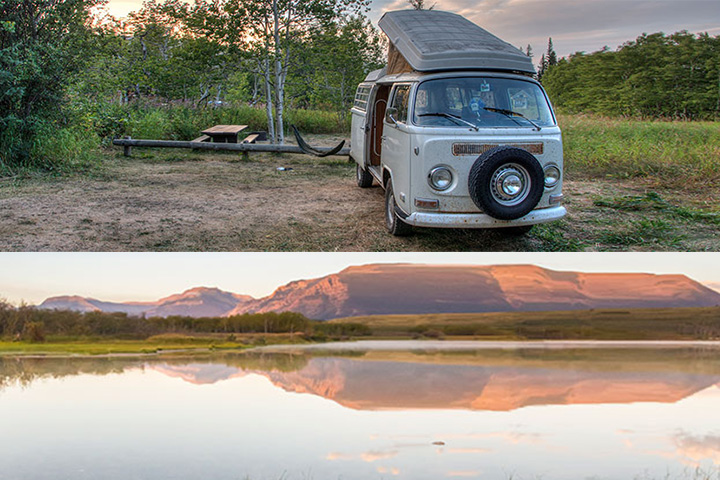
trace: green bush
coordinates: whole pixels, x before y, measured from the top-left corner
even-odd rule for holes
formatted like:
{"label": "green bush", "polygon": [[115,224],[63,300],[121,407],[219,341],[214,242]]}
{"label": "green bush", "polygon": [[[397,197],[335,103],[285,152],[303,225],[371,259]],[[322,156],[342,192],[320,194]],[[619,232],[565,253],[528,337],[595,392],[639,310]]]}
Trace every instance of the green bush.
{"label": "green bush", "polygon": [[170,139],[171,127],[168,117],[165,111],[157,109],[146,111],[141,111],[131,116],[128,122],[127,128],[125,133],[133,138],[140,139]]}
{"label": "green bush", "polygon": [[99,162],[98,148],[100,143],[100,138],[89,131],[76,127],[65,128],[57,130],[49,126],[44,126],[35,138],[31,148],[30,156],[33,160],[33,164],[46,170],[57,171],[70,171],[87,170]]}
{"label": "green bush", "polygon": [[46,338],[45,337],[45,330],[43,322],[27,322],[24,326],[22,334],[22,339],[29,342],[34,343],[44,343]]}

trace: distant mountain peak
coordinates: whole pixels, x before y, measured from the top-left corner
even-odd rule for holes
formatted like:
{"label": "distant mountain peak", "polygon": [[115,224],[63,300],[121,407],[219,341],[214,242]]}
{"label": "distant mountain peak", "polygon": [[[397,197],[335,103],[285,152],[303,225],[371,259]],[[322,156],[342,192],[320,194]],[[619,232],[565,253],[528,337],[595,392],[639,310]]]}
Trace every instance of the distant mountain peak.
{"label": "distant mountain peak", "polygon": [[168,296],[152,302],[106,302],[78,296],[70,296],[52,297],[44,301],[38,308],[83,311],[125,312],[130,315],[141,315],[149,317],[157,316],[164,317],[176,315],[180,316],[207,317],[223,316],[244,302],[252,300],[251,296],[237,294],[221,290],[215,287],[194,287],[181,293]]}
{"label": "distant mountain peak", "polygon": [[129,314],[151,316],[228,316],[246,313],[296,311],[314,319],[323,320],[355,316],[393,314],[476,313],[494,312],[568,310],[599,308],[663,308],[712,306],[720,304],[720,294],[683,275],[663,275],[644,273],[589,273],[553,270],[530,264],[511,265],[440,265],[400,263],[352,265],[336,273],[317,278],[295,280],[277,288],[272,294],[258,299],[206,286],[190,288],[179,294],[171,295],[154,302],[104,302],[75,295],[49,298],[39,307],[91,311],[123,311]]}

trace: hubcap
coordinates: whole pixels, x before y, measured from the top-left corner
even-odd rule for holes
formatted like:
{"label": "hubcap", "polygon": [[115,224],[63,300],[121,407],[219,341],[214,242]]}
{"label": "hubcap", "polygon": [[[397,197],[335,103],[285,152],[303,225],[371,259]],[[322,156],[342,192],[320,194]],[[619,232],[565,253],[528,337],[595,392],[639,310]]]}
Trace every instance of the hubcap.
{"label": "hubcap", "polygon": [[519,204],[528,196],[530,188],[530,177],[528,171],[520,165],[513,163],[503,165],[495,171],[491,180],[491,194],[494,200],[505,206],[513,206]]}

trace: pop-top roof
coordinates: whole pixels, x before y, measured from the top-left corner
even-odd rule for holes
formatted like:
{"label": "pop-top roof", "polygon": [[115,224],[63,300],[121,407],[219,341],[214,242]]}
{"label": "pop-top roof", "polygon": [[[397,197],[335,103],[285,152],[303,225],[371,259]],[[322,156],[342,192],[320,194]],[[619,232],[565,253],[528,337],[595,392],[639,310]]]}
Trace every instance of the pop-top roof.
{"label": "pop-top roof", "polygon": [[432,10],[403,10],[384,13],[378,24],[394,46],[414,70],[422,72],[477,69],[502,70],[536,73],[531,59],[514,46],[504,41],[461,16],[452,13]]}

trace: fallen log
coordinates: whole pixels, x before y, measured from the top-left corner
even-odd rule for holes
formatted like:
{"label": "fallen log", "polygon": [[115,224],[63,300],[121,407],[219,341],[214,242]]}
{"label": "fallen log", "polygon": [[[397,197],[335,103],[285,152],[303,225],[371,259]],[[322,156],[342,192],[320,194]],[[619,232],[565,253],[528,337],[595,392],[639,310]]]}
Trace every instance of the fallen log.
{"label": "fallen log", "polygon": [[[126,138],[113,140],[113,145],[125,147],[126,156],[129,156],[129,148],[134,147],[167,148],[187,148],[197,150],[229,151],[248,152],[289,153],[305,153],[300,147],[293,145],[286,145],[238,143],[239,144],[223,143],[180,141],[152,140],[132,139]],[[314,149],[322,153],[329,152],[330,155],[345,156],[349,155],[349,148],[344,148],[335,152],[335,148],[323,147],[314,147]]]}

